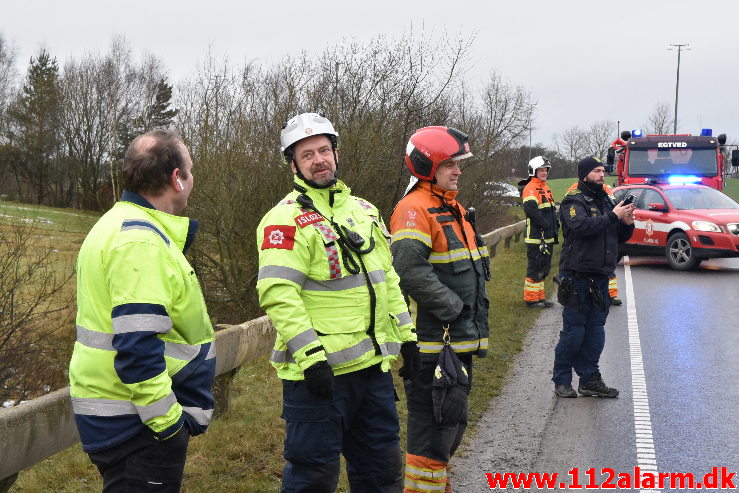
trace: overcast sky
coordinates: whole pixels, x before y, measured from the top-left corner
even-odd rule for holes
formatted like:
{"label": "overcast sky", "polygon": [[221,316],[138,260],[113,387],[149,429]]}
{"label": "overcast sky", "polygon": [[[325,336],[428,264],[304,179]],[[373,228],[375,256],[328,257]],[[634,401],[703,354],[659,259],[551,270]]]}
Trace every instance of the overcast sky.
{"label": "overcast sky", "polygon": [[587,127],[596,120],[620,121],[621,129],[633,129],[643,124],[658,102],[675,103],[677,52],[667,50],[670,43],[689,43],[691,50],[681,55],[678,132],[699,133],[701,127],[713,128],[714,134],[727,133],[730,141],[739,141],[739,1],[643,0],[639,2],[522,0],[506,1],[377,0],[369,2],[327,0],[316,2],[282,0],[273,2],[168,0],[113,2],[102,0],[3,0],[0,16],[0,33],[18,49],[18,70],[25,73],[29,58],[44,46],[61,61],[93,51],[105,54],[114,35],[123,35],[138,56],[146,50],[162,58],[173,82],[192,75],[210,50],[219,57],[227,57],[237,66],[248,60],[269,63],[304,50],[315,54],[346,39],[365,41],[381,35],[395,36],[407,32],[447,33],[452,37],[475,36],[468,79],[475,84],[497,69],[507,79],[528,89],[538,103],[533,141],[551,145],[552,134],[575,125]]}

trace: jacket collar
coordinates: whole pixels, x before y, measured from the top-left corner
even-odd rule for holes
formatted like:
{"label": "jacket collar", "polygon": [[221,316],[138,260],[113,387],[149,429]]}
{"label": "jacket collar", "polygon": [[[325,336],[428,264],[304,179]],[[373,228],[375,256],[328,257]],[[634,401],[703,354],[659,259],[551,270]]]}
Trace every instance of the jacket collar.
{"label": "jacket collar", "polygon": [[149,214],[156,218],[159,223],[167,230],[167,233],[185,254],[192,244],[199,229],[199,225],[197,221],[183,216],[176,216],[157,210],[149,201],[139,194],[128,190],[124,190],[119,201],[128,202],[148,210]]}
{"label": "jacket collar", "polygon": [[443,202],[452,206],[456,205],[456,196],[458,195],[458,191],[452,191],[446,190],[442,188],[437,185],[425,180],[420,180],[416,186],[419,190],[423,190],[429,192],[433,195],[441,199]]}
{"label": "jacket collar", "polygon": [[337,180],[337,183],[328,188],[319,189],[311,187],[296,175],[294,175],[294,183],[297,194],[301,193],[300,189],[306,190],[306,194],[311,198],[316,206],[320,210],[324,210],[332,208],[342,204],[351,193],[351,189],[341,180]]}
{"label": "jacket collar", "polygon": [[532,176],[530,181],[539,187],[543,187],[546,186],[546,181],[544,180],[539,179],[538,177]]}

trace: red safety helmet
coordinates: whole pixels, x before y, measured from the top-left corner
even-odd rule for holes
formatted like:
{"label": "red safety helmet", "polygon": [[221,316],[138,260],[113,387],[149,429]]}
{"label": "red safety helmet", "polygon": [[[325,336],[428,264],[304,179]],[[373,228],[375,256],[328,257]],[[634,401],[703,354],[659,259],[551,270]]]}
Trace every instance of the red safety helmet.
{"label": "red safety helmet", "polygon": [[452,127],[436,126],[430,126],[419,129],[410,137],[406,150],[405,162],[412,175],[423,180],[433,180],[436,170],[440,163],[449,159],[460,160],[472,156],[468,140],[468,135]]}

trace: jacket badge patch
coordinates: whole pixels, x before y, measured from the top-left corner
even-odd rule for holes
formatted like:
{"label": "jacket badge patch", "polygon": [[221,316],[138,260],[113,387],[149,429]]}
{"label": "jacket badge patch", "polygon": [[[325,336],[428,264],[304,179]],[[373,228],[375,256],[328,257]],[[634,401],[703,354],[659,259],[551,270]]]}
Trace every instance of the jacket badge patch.
{"label": "jacket badge patch", "polygon": [[569,210],[569,214],[571,218],[574,218],[576,215],[576,210],[574,206],[571,206]]}
{"label": "jacket badge patch", "polygon": [[261,247],[262,250],[273,248],[293,250],[296,227],[287,225],[272,225],[266,227],[264,230],[264,238]]}
{"label": "jacket badge patch", "polygon": [[407,217],[408,221],[415,221],[417,213],[417,212],[412,210],[408,210],[407,213]]}
{"label": "jacket badge patch", "polygon": [[312,212],[307,212],[295,218],[295,222],[302,228],[306,226],[323,220],[323,217],[319,214],[315,212],[311,211]]}

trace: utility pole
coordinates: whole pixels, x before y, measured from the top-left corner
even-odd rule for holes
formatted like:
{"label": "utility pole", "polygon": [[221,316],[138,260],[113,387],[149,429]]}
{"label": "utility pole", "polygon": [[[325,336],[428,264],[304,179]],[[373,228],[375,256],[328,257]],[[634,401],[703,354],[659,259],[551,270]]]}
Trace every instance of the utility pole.
{"label": "utility pole", "polygon": [[678,105],[679,83],[680,64],[681,52],[683,48],[687,51],[691,50],[690,45],[688,44],[670,44],[668,50],[668,51],[672,51],[673,47],[677,47],[678,54],[677,65],[676,87],[675,102],[674,126],[673,133],[676,134],[677,121],[678,117]]}

